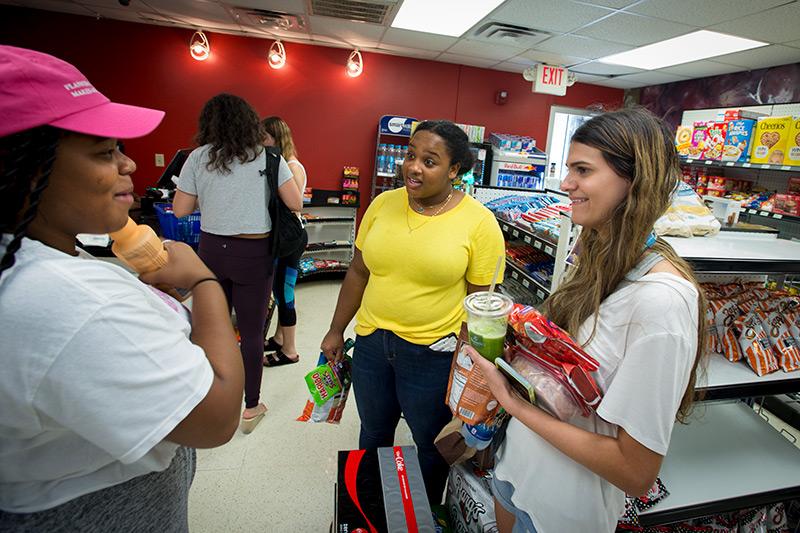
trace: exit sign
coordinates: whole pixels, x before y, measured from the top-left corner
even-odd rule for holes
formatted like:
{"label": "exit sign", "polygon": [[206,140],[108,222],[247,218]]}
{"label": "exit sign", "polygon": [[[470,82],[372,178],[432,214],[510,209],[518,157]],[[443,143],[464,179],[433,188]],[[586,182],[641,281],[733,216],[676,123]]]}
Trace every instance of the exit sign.
{"label": "exit sign", "polygon": [[533,92],[563,96],[566,94],[568,75],[568,70],[563,67],[539,64],[536,70],[536,75],[533,86]]}

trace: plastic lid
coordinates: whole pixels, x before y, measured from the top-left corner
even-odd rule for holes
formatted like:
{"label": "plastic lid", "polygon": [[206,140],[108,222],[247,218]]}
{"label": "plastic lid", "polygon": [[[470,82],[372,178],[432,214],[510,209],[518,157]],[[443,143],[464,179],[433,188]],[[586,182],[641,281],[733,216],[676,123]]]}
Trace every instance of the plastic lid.
{"label": "plastic lid", "polygon": [[512,308],[514,302],[507,296],[497,292],[490,293],[487,291],[480,291],[468,295],[464,300],[464,306],[467,311],[471,313],[488,317],[497,318],[508,315]]}

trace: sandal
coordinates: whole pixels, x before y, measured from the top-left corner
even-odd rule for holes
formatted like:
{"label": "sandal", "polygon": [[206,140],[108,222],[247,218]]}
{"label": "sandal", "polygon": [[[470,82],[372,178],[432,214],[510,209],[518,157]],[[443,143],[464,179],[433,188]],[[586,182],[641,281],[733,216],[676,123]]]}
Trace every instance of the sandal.
{"label": "sandal", "polygon": [[267,367],[273,367],[285,365],[292,364],[299,362],[299,355],[297,359],[293,359],[289,357],[279,349],[278,349],[273,356],[269,355],[264,356],[264,360],[263,365]]}
{"label": "sandal", "polygon": [[276,352],[282,349],[282,345],[276,342],[274,336],[266,341],[264,345],[264,352]]}
{"label": "sandal", "polygon": [[252,417],[248,418],[243,416],[241,422],[241,426],[242,433],[247,434],[251,433],[259,423],[265,415],[267,410],[265,405],[265,410],[262,412]]}

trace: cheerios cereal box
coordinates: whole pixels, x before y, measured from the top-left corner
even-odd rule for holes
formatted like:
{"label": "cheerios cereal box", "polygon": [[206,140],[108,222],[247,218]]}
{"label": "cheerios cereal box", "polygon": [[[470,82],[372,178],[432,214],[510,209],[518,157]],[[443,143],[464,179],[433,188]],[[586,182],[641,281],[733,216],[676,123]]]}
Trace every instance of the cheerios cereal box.
{"label": "cheerios cereal box", "polygon": [[786,151],[784,158],[784,164],[789,165],[800,166],[800,116],[794,116],[792,119],[792,125],[789,131],[787,142]]}
{"label": "cheerios cereal box", "polygon": [[746,162],[750,152],[752,135],[755,125],[755,121],[750,119],[729,120],[727,134],[722,155],[722,161]]}
{"label": "cheerios cereal box", "polygon": [[728,128],[728,123],[724,122],[709,122],[706,132],[706,136],[704,144],[704,149],[701,158],[707,160],[720,160],[722,155]]}
{"label": "cheerios cereal box", "polygon": [[784,157],[786,153],[789,132],[792,127],[792,117],[788,116],[782,117],[766,117],[758,119],[754,136],[751,157],[751,163],[776,164],[780,165],[784,164]]}
{"label": "cheerios cereal box", "polygon": [[690,126],[684,126],[682,125],[677,127],[675,142],[679,156],[684,157],[688,157],[690,154],[690,150],[692,143],[692,138],[693,128]]}

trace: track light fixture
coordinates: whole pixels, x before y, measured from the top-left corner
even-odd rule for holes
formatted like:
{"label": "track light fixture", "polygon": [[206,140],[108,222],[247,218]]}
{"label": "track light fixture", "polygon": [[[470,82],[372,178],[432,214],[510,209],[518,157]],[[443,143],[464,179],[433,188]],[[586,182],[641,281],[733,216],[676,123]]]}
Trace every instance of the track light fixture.
{"label": "track light fixture", "polygon": [[195,60],[202,61],[206,60],[210,54],[210,44],[202,29],[195,32],[190,40],[190,44],[189,46],[191,55]]}
{"label": "track light fixture", "polygon": [[286,52],[281,40],[276,40],[270,47],[268,53],[268,62],[270,67],[274,69],[280,69],[286,64]]}
{"label": "track light fixture", "polygon": [[346,68],[346,72],[348,76],[352,77],[356,77],[360,76],[363,71],[363,59],[359,50],[355,48],[350,54],[347,61]]}

